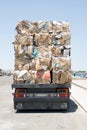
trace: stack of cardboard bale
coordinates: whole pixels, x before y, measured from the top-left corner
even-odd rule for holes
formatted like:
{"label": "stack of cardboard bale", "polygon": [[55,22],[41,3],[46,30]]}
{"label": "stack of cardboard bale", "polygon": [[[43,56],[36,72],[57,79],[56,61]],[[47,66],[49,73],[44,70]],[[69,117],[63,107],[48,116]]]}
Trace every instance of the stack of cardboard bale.
{"label": "stack of cardboard bale", "polygon": [[43,84],[57,83],[59,84],[70,83],[72,79],[71,76],[70,69],[71,69],[70,50],[71,50],[70,43],[71,36],[70,31],[70,27],[69,23],[64,22],[48,21],[43,21],[33,22],[35,23],[28,21],[20,21],[16,27],[17,33],[15,37],[14,47],[15,53],[15,64],[14,79],[14,83],[18,83]]}

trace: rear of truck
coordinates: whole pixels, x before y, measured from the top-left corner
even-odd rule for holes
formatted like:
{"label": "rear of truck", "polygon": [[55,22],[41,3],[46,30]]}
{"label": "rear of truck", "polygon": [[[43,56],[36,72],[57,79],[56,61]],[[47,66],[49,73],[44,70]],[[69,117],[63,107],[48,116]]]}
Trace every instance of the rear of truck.
{"label": "rear of truck", "polygon": [[69,105],[69,100],[70,94],[69,90],[72,79],[71,72],[71,62],[70,55],[71,49],[70,42],[71,36],[70,31],[70,27],[69,23],[65,22],[49,21],[39,21],[35,22],[25,21],[20,21],[16,27],[17,34],[16,34],[14,43],[15,59],[14,69],[13,80],[12,88],[14,89],[13,97],[14,101],[14,108],[19,110],[22,109],[67,109]]}
{"label": "rear of truck", "polygon": [[50,85],[46,84],[42,85],[44,84],[39,85],[37,84],[32,85],[26,84],[22,85],[18,84],[20,85],[12,85],[12,88],[16,89],[14,91],[14,109],[20,110],[24,110],[29,109],[27,110],[40,109],[56,109],[54,110],[63,109],[68,109],[69,105],[69,100],[70,94],[69,90],[70,88],[70,84],[62,84],[64,85],[52,84]]}

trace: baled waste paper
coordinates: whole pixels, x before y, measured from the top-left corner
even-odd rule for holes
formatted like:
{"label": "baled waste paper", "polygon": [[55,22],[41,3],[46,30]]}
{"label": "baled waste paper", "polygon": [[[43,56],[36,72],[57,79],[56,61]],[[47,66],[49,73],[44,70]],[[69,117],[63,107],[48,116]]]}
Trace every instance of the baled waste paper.
{"label": "baled waste paper", "polygon": [[67,22],[62,22],[64,21],[59,22],[55,21],[42,21],[32,22],[24,20],[17,24],[16,29],[17,32],[15,37],[14,46],[15,55],[14,78],[14,83],[21,84],[20,83],[39,84],[45,84],[56,83],[60,84],[69,83],[72,81],[71,70],[71,58],[70,60],[71,50],[70,42],[71,38],[70,29],[70,24]]}

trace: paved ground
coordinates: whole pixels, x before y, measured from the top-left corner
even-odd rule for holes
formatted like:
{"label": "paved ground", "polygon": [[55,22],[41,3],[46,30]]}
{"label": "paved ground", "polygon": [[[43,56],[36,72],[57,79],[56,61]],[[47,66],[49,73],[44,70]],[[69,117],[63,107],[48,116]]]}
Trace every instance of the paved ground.
{"label": "paved ground", "polygon": [[73,80],[74,85],[73,83],[72,86],[72,95],[76,101],[80,104],[83,109],[87,112],[87,80],[82,80],[78,79],[80,80]]}
{"label": "paved ground", "polygon": [[77,80],[73,80],[73,83],[77,84],[85,88],[87,88],[87,79],[83,80],[79,79]]}
{"label": "paved ground", "polygon": [[[81,130],[87,130],[87,113],[76,103],[74,99],[71,99],[70,102],[70,107],[68,111],[69,112],[59,111],[26,111],[18,112],[14,111],[13,106],[12,91],[11,89],[12,77],[8,77],[4,76],[6,77],[0,77],[0,130],[39,130],[50,130],[74,130],[72,129]],[[72,89],[71,90],[72,92]]]}

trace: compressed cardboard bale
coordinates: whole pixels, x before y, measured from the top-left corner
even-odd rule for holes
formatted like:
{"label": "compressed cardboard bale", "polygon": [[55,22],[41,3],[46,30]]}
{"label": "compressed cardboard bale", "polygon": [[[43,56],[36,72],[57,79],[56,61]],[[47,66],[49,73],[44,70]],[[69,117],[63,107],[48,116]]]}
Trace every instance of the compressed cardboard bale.
{"label": "compressed cardboard bale", "polygon": [[24,70],[20,70],[22,71],[15,71],[14,76],[14,83],[31,83],[29,84],[34,83],[35,83],[35,78],[36,74],[35,76],[36,72],[37,71],[29,70],[30,71]]}
{"label": "compressed cardboard bale", "polygon": [[15,62],[15,70],[23,70],[21,69],[28,70],[36,70],[36,60],[34,59],[30,60],[24,59],[16,59]]}
{"label": "compressed cardboard bale", "polygon": [[28,45],[26,46],[30,45],[33,45],[33,35],[29,34],[17,34],[15,37],[15,43],[19,45],[19,44],[24,45]]}
{"label": "compressed cardboard bale", "polygon": [[36,70],[50,70],[51,66],[51,58],[47,58],[43,57],[41,58],[37,58],[36,61]]}
{"label": "compressed cardboard bale", "polygon": [[68,71],[53,71],[53,83],[63,84],[66,83],[71,83],[72,79],[71,73]]}
{"label": "compressed cardboard bale", "polygon": [[71,59],[70,58],[60,57],[52,57],[52,67],[54,71],[59,70],[64,70],[65,71],[71,69]]}
{"label": "compressed cardboard bale", "polygon": [[33,23],[29,21],[24,21],[24,20],[20,22],[19,22],[17,26],[16,27],[17,33],[22,34],[27,34],[34,33],[36,31],[36,27]]}
{"label": "compressed cardboard bale", "polygon": [[50,71],[48,70],[46,71],[36,71],[36,75],[35,82],[37,84],[50,84],[51,80],[50,75]]}
{"label": "compressed cardboard bale", "polygon": [[53,71],[53,83],[63,84],[66,83],[67,79],[68,79],[66,73],[62,71]]}
{"label": "compressed cardboard bale", "polygon": [[16,52],[15,50],[16,53],[15,54],[16,58],[24,59],[25,58],[26,59],[30,59],[31,61],[31,59],[36,57],[37,50],[36,49],[34,46],[24,46],[18,45],[18,47],[16,47]]}

